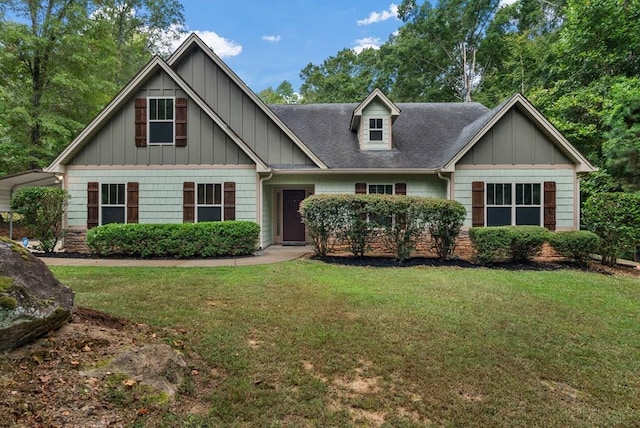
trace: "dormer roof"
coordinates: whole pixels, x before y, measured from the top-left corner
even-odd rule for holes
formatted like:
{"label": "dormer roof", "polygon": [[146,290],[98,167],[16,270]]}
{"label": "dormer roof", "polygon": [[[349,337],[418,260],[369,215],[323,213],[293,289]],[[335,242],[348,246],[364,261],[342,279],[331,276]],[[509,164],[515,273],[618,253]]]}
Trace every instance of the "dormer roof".
{"label": "dormer roof", "polygon": [[357,132],[363,112],[368,105],[375,100],[379,101],[389,110],[392,122],[393,123],[400,114],[400,110],[397,105],[392,102],[380,89],[376,88],[367,96],[366,99],[356,106],[353,112],[350,123],[350,130],[353,132]]}

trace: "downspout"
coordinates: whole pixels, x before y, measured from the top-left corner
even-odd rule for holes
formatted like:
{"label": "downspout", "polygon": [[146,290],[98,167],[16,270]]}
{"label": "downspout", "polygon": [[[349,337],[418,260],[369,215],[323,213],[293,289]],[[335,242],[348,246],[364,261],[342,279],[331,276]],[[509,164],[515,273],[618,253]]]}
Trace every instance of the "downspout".
{"label": "downspout", "polygon": [[443,176],[441,171],[438,171],[437,175],[438,177],[439,178],[447,182],[447,199],[450,200],[451,200],[451,181],[450,177],[446,176]]}
{"label": "downspout", "polygon": [[265,177],[261,177],[259,183],[259,197],[258,197],[260,204],[258,211],[258,215],[260,228],[259,246],[260,250],[264,248],[264,242],[263,237],[262,226],[263,196],[263,182],[270,180],[273,176],[273,170],[270,170],[269,175]]}

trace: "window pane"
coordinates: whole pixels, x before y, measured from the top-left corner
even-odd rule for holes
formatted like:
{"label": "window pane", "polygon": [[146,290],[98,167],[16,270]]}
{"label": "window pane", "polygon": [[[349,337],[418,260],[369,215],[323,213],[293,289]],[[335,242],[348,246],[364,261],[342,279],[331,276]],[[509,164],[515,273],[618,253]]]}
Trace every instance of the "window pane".
{"label": "window pane", "polygon": [[124,207],[102,207],[102,225],[113,223],[125,223],[125,211]]}
{"label": "window pane", "polygon": [[173,99],[166,99],[165,102],[165,119],[168,120],[173,120],[173,110],[174,112],[173,103]]}
{"label": "window pane", "polygon": [[208,207],[198,207],[198,222],[215,221],[221,221],[221,207]]}
{"label": "window pane", "polygon": [[383,128],[382,121],[382,119],[376,119],[376,128],[381,129]]}
{"label": "window pane", "polygon": [[487,210],[487,226],[500,226],[511,225],[511,207],[488,207]]}
{"label": "window pane", "polygon": [[375,119],[369,119],[369,125],[370,129],[372,129],[376,127],[375,124]]}
{"label": "window pane", "polygon": [[393,193],[393,186],[391,185],[386,185],[384,191],[385,194],[392,195]]}
{"label": "window pane", "polygon": [[540,225],[540,207],[516,207],[516,225]]}
{"label": "window pane", "polygon": [[504,199],[503,197],[504,187],[502,184],[498,184],[494,187],[496,187],[495,192],[495,204],[498,205],[503,205],[503,201]]}
{"label": "window pane", "polygon": [[206,184],[205,187],[205,204],[210,205],[214,204],[213,203],[213,184]]}
{"label": "window pane", "polygon": [[150,99],[149,102],[149,119],[152,120],[157,120],[157,99]]}
{"label": "window pane", "polygon": [[504,188],[503,193],[504,191],[504,197],[503,204],[506,205],[511,205],[512,203],[512,185],[510,184],[504,184]]}
{"label": "window pane", "polygon": [[124,205],[125,203],[125,193],[126,195],[125,189],[125,185],[123,184],[112,185],[117,188],[117,198],[115,201],[111,201],[113,205],[114,204]]}
{"label": "window pane", "polygon": [[149,141],[151,143],[173,143],[173,122],[149,122],[149,134],[150,132]]}
{"label": "window pane", "polygon": [[516,205],[521,205],[523,204],[524,196],[523,197],[524,191],[524,185],[522,184],[516,184]]}
{"label": "window pane", "polygon": [[166,100],[164,99],[158,99],[157,102],[158,106],[157,113],[157,119],[160,120],[165,120],[166,118],[166,113],[165,115],[166,107]]}
{"label": "window pane", "polygon": [[108,204],[109,198],[109,185],[107,184],[102,184],[101,187],[101,203],[104,204]]}
{"label": "window pane", "polygon": [[118,189],[116,185],[109,185],[109,193],[108,204],[115,204],[117,200],[117,193]]}
{"label": "window pane", "polygon": [[491,183],[487,184],[487,205],[494,205],[495,203],[495,184]]}
{"label": "window pane", "polygon": [[383,136],[382,131],[376,130],[372,131],[370,131],[370,141],[380,141],[384,138],[381,137]]}
{"label": "window pane", "polygon": [[198,184],[197,187],[197,204],[204,204],[205,198],[205,185],[203,184]]}
{"label": "window pane", "polygon": [[221,205],[222,201],[222,193],[221,184],[215,184],[214,203],[214,204],[219,205]]}
{"label": "window pane", "polygon": [[541,185],[539,184],[532,184],[532,205],[541,205]]}

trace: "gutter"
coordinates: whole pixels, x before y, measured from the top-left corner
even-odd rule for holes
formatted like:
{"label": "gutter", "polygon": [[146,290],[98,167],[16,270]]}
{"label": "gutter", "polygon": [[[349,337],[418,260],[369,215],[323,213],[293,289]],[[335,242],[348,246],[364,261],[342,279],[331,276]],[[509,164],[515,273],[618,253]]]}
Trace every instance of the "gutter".
{"label": "gutter", "polygon": [[451,178],[447,176],[443,176],[441,171],[438,171],[437,174],[438,178],[442,179],[442,180],[446,181],[447,185],[447,199],[450,200],[451,200]]}
{"label": "gutter", "polygon": [[384,169],[362,168],[345,168],[343,169],[290,169],[280,169],[272,170],[275,174],[282,175],[307,174],[317,175],[316,174],[324,175],[331,174],[397,174],[429,174],[433,175],[437,174],[440,170],[416,168],[402,169]]}

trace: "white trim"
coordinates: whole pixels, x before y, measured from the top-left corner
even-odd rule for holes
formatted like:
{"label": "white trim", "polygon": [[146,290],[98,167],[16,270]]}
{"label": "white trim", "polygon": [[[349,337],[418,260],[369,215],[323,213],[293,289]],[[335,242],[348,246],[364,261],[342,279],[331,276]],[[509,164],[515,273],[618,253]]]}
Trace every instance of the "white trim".
{"label": "white trim", "polygon": [[328,169],[327,165],[308,148],[284,123],[237,75],[234,71],[230,68],[193,32],[174,52],[166,62],[172,68],[193,45],[199,46],[206,55],[231,78],[232,81],[238,85],[241,89],[258,107],[264,113],[273,121],[277,124],[282,131],[321,169]]}
{"label": "white trim", "polygon": [[353,111],[349,127],[352,131],[356,131],[359,126],[363,111],[375,98],[379,98],[384,105],[389,109],[392,123],[399,115],[401,111],[379,88],[375,88]]}
{"label": "white trim", "polygon": [[[175,125],[175,108],[176,110],[175,102],[176,96],[146,96],[147,104],[147,125],[147,145],[152,146],[175,146],[175,134],[176,130]],[[151,119],[151,100],[165,100],[167,99],[172,100],[172,118],[169,120]],[[172,142],[151,142],[151,124],[154,123],[169,123],[169,121],[172,125]]]}
{"label": "white trim", "polygon": [[[127,224],[128,222],[127,213],[128,215],[127,203],[128,187],[127,183],[119,182],[98,182],[98,202],[99,200],[98,208],[98,225],[103,226],[103,218],[102,211],[103,207],[110,208],[117,208],[121,207],[124,211],[124,223],[121,224]],[[124,185],[124,204],[103,204],[103,193],[102,186],[105,185],[109,186],[114,185]]]}
{"label": "white trim", "polygon": [[468,153],[475,144],[512,108],[517,104],[523,109],[525,114],[531,119],[540,127],[544,129],[553,141],[552,142],[559,146],[567,155],[576,162],[576,172],[593,172],[597,170],[581,153],[577,151],[563,135],[520,93],[516,93],[496,112],[489,122],[482,127],[476,134],[441,170],[445,172],[453,172],[456,167],[456,163],[461,160],[464,155]]}
{"label": "white trim", "polygon": [[[201,207],[220,207],[220,221],[224,221],[224,182],[195,182],[194,207],[195,210],[194,215],[194,223],[198,223],[198,208]],[[213,185],[213,197],[215,203],[215,186],[218,185],[220,186],[220,204],[214,204],[216,203],[208,204],[200,204],[198,201],[198,186],[202,185],[204,186],[209,185]]]}
{"label": "white trim", "polygon": [[[488,211],[490,207],[504,208],[509,207],[511,208],[511,226],[515,226],[517,219],[517,207],[528,208],[539,208],[539,216],[540,221],[538,225],[544,227],[544,207],[545,203],[544,198],[544,182],[532,181],[523,182],[515,181],[501,181],[498,176],[494,182],[484,182],[484,210],[485,228],[488,224]],[[540,186],[540,204],[520,205],[517,204],[516,195],[517,194],[516,187],[518,185],[533,185],[536,184]],[[488,187],[490,184],[497,185],[502,185],[509,184],[511,187],[511,204],[495,205],[488,205]]]}
{"label": "white trim", "polygon": [[522,170],[551,169],[566,170],[568,169],[575,170],[575,164],[506,164],[491,164],[487,165],[457,165],[455,170],[494,170],[515,169]]}

